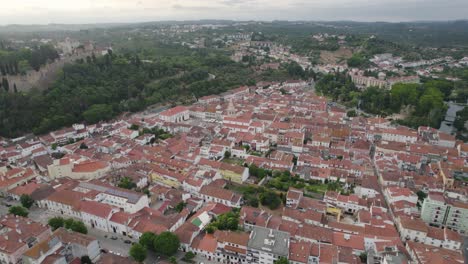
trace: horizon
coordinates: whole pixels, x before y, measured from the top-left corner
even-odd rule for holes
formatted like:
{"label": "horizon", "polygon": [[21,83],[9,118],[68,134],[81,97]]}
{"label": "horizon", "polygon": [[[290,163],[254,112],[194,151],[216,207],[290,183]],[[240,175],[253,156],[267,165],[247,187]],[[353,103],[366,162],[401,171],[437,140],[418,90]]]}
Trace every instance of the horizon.
{"label": "horizon", "polygon": [[381,0],[377,1],[361,0],[331,0],[327,1],[313,0],[306,1],[302,0],[270,1],[266,0],[201,0],[197,1],[183,0],[166,1],[158,0],[86,0],[72,4],[58,0],[19,0],[9,3],[4,3],[0,12],[0,25],[4,26],[13,25],[47,25],[52,24],[71,25],[122,23],[129,24],[162,21],[230,20],[235,21],[321,21],[325,22],[338,21],[369,22],[387,22],[392,23],[422,21],[447,21],[468,19],[468,2],[463,0],[454,0],[447,2],[440,0]]}
{"label": "horizon", "polygon": [[445,23],[467,21],[468,23],[468,18],[451,19],[429,20],[415,20],[393,21],[381,21],[377,20],[371,21],[347,20],[339,20],[341,19],[333,20],[245,20],[223,19],[206,19],[203,18],[199,19],[175,20],[160,20],[130,21],[114,22],[110,22],[102,21],[104,22],[76,23],[22,23],[0,24],[0,27],[19,26],[70,26],[103,25],[133,25],[150,23],[181,22],[200,22],[204,21],[225,22],[261,22],[265,23],[282,22],[288,22],[292,23],[296,22],[313,23],[331,23],[335,22],[344,23],[384,23],[388,24],[411,23]]}

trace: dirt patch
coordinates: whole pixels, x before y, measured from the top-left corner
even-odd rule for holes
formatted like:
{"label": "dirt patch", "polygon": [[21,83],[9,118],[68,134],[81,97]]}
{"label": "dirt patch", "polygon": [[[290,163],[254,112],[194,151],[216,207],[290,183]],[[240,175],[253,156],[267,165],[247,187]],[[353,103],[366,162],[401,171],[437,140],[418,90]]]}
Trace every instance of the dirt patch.
{"label": "dirt patch", "polygon": [[353,53],[351,49],[345,47],[341,47],[336,51],[321,51],[320,56],[320,62],[324,64],[335,64],[343,62],[347,59],[351,57]]}

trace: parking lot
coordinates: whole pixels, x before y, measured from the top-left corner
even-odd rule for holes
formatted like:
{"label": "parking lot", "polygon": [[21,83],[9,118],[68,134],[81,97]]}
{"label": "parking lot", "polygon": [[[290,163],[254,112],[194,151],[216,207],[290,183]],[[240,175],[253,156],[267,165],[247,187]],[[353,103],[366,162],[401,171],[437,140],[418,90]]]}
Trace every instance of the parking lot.
{"label": "parking lot", "polygon": [[6,198],[0,198],[1,202],[0,203],[0,216],[2,216],[8,214],[9,208],[12,206],[20,205],[20,203],[19,202],[8,197]]}
{"label": "parking lot", "polygon": [[[118,234],[108,233],[92,228],[88,226],[88,234],[98,240],[101,246],[101,248],[111,253],[127,257],[130,248],[135,241],[127,237]],[[68,217],[48,211],[42,208],[38,208],[37,206],[34,206],[29,209],[29,213],[28,217],[40,223],[47,224],[49,219],[58,216],[66,218]],[[0,204],[0,216],[7,214],[9,208],[6,204],[12,206],[21,204],[17,201],[5,201],[4,198]],[[165,258],[162,258],[157,256],[153,253],[150,252],[145,262],[148,264],[158,263]],[[204,263],[206,264],[217,263],[208,261],[204,258],[197,255],[194,259],[194,263]],[[176,255],[177,260],[180,262],[185,253],[179,251]]]}
{"label": "parking lot", "polygon": [[[128,256],[128,252],[131,246],[131,240],[127,237],[122,236],[117,234],[106,233],[102,231],[92,228],[88,226],[88,235],[93,237],[100,241],[101,248],[118,255],[124,256]],[[29,212],[29,217],[34,220],[42,223],[47,225],[48,219],[59,216],[61,217],[68,218],[65,216],[51,212],[41,208],[36,207],[32,207]],[[124,242],[127,240],[127,243]]]}

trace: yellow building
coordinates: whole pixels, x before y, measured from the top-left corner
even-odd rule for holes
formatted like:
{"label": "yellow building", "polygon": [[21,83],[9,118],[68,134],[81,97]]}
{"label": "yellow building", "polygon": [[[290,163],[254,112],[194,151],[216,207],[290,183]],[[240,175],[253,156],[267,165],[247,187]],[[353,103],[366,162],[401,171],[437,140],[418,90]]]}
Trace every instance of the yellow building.
{"label": "yellow building", "polygon": [[242,166],[225,163],[222,163],[222,164],[219,169],[220,172],[223,178],[229,181],[230,181],[241,184],[247,180],[249,176],[249,172],[248,168]]}
{"label": "yellow building", "polygon": [[173,188],[177,188],[180,187],[185,178],[185,176],[181,174],[164,169],[160,168],[153,168],[152,172],[151,173],[151,180],[155,183],[169,187]]}

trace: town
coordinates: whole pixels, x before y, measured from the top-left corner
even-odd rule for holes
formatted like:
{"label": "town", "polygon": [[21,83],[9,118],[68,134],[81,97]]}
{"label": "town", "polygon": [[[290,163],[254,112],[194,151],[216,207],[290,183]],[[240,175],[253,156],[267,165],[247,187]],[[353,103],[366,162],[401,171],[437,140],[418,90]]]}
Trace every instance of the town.
{"label": "town", "polygon": [[0,263],[44,264],[222,263],[297,264],[340,263],[399,264],[466,263],[468,259],[468,89],[468,52],[461,47],[404,47],[376,35],[351,33],[351,26],[314,22],[312,28],[319,27],[320,33],[304,30],[304,38],[281,34],[287,29],[304,26],[298,22],[215,22],[209,23],[165,23],[122,28],[87,29],[26,37],[20,34],[0,42],[0,141]]}
{"label": "town", "polygon": [[[180,242],[179,251],[194,253],[200,259],[222,263],[272,263],[279,259],[287,259],[292,263],[355,263],[360,257],[388,263],[406,263],[411,260],[421,263],[463,263],[461,234],[468,232],[467,188],[459,179],[468,158],[468,144],[456,141],[454,136],[426,127],[416,130],[394,125],[382,118],[347,117],[346,110],[314,94],[310,82],[292,80],[282,83],[260,83],[256,86],[244,86],[222,94],[203,97],[191,106],[177,106],[158,113],[138,113],[121,119],[86,126],[81,124],[37,137],[4,140],[0,152],[4,161],[1,168],[1,193],[9,199],[2,206],[11,212],[0,220],[3,232],[1,246],[2,261],[10,263],[41,263],[46,259],[71,259],[85,255],[94,261],[102,255],[127,255],[130,243],[138,242],[147,233],[161,234],[167,232],[175,234]],[[82,221],[89,232],[86,236],[59,226],[55,231],[46,224],[58,217]],[[31,199],[29,214],[13,209]],[[101,242],[99,233],[117,239],[117,243]]]}

